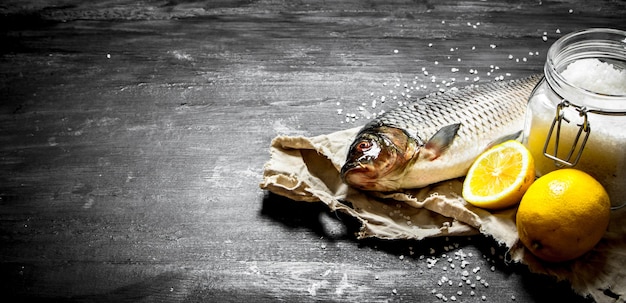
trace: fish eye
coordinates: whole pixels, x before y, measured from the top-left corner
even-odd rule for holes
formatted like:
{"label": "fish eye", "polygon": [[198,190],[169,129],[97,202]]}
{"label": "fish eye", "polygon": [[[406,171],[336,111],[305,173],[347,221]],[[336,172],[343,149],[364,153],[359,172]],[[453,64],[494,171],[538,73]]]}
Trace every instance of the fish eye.
{"label": "fish eye", "polygon": [[372,146],[372,143],[368,141],[360,141],[357,146],[357,149],[362,152],[365,151],[369,150]]}

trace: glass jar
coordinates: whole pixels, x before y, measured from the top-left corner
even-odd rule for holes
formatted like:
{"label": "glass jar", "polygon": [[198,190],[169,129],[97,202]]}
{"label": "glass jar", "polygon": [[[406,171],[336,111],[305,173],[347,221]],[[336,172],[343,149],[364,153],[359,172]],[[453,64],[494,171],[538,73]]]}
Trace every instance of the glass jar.
{"label": "glass jar", "polygon": [[[530,97],[527,109],[523,137],[523,141],[535,158],[536,169],[539,176],[563,167],[571,167],[585,171],[598,180],[608,192],[614,209],[626,205],[626,81],[616,81],[614,77],[609,79],[605,72],[626,73],[626,32],[612,29],[588,29],[563,36],[550,47],[544,69],[545,77],[537,86]],[[579,60],[600,63],[601,69],[579,67],[568,70],[569,65]],[[596,81],[600,83],[614,82],[612,86],[617,92],[612,91],[608,93],[596,83],[588,84]],[[586,82],[574,83],[571,77],[572,73],[588,78]],[[606,70],[607,66],[614,70]]]}

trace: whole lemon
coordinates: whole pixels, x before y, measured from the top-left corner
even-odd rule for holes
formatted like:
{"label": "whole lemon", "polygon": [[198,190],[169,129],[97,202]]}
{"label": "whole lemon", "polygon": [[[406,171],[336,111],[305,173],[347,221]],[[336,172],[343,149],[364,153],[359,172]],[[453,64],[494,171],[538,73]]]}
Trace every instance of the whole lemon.
{"label": "whole lemon", "polygon": [[520,240],[534,255],[546,261],[553,262],[559,262],[571,260],[581,256],[593,248],[603,236],[608,226],[610,218],[610,201],[607,193],[601,184],[588,174],[577,169],[561,169],[549,173],[537,179],[529,188],[522,198],[516,217],[516,223]]}

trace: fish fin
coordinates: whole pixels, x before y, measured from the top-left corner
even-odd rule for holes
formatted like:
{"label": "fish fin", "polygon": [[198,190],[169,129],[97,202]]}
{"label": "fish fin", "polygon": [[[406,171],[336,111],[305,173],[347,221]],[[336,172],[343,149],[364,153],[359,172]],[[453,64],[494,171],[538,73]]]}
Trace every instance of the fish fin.
{"label": "fish fin", "polygon": [[462,123],[456,123],[443,127],[436,132],[423,147],[421,152],[424,152],[424,157],[429,160],[435,160],[440,156],[449,148],[453,141]]}
{"label": "fish fin", "polygon": [[522,130],[516,132],[511,134],[505,135],[492,141],[487,145],[487,149],[488,149],[501,143],[503,143],[510,140],[519,140],[521,136],[522,132]]}

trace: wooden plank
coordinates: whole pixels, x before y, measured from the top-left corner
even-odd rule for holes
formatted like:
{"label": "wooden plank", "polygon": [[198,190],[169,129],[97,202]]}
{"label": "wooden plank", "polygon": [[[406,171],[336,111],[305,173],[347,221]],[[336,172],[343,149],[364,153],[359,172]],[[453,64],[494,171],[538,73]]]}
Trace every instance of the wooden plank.
{"label": "wooden plank", "polygon": [[[329,214],[323,206],[286,200],[264,192],[258,188],[270,141],[275,135],[317,135],[360,125],[373,113],[430,92],[489,81],[499,76],[514,78],[541,71],[548,46],[562,34],[579,28],[603,26],[623,27],[624,3],[611,1],[589,3],[582,1],[532,3],[472,1],[341,1],[337,3],[280,1],[175,1],[138,4],[132,1],[66,2],[58,7],[43,1],[9,3],[0,8],[3,44],[0,48],[0,264],[1,290],[11,299],[98,301],[413,301],[438,302],[437,294],[477,303],[484,294],[489,301],[545,302],[555,299],[581,303],[586,300],[573,294],[566,284],[530,274],[521,266],[507,266],[499,257],[505,252],[490,240],[481,237],[400,242],[355,239],[356,223],[340,215]],[[465,258],[491,286],[483,287],[472,272],[476,288],[463,284],[460,260],[446,261],[457,252],[473,253]],[[444,275],[454,281],[452,285],[438,285]]]}

